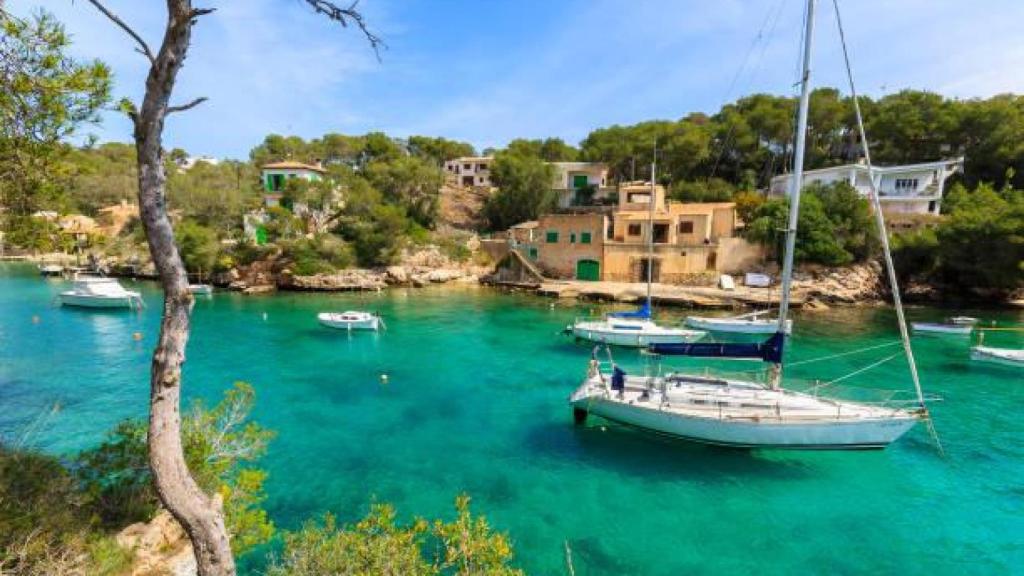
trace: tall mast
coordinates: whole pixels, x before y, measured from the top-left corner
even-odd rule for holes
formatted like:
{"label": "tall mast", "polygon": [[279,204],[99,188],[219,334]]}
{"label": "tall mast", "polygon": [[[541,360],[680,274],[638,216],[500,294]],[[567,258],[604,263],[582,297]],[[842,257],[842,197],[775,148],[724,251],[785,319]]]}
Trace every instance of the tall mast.
{"label": "tall mast", "polygon": [[799,103],[794,163],[789,195],[790,206],[786,232],[778,331],[784,334],[789,309],[796,237],[797,233],[800,197],[803,178],[803,171],[810,92],[810,73],[814,20],[815,0],[808,0],[804,35],[801,92]]}
{"label": "tall mast", "polygon": [[651,308],[651,299],[654,257],[653,237],[654,237],[653,221],[656,195],[656,166],[657,144],[655,139],[651,168],[651,186],[649,202],[648,237],[647,287],[647,292],[646,299],[648,312]]}

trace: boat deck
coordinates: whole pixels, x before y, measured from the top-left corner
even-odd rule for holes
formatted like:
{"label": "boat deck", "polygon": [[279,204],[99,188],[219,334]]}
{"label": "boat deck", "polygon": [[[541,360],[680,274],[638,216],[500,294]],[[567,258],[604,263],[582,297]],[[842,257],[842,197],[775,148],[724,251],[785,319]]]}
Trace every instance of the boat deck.
{"label": "boat deck", "polygon": [[646,405],[651,410],[693,417],[722,420],[770,421],[799,423],[827,420],[843,421],[891,418],[896,415],[914,416],[910,411],[890,407],[820,398],[807,394],[783,390],[772,390],[753,383],[679,375],[666,375],[663,396],[662,379],[639,376],[628,376],[623,394],[613,391],[606,396],[604,382],[610,382],[610,375],[603,374],[603,381],[597,377],[588,380],[585,392],[581,390],[576,394],[584,397],[592,395],[602,396],[605,401],[641,407]]}

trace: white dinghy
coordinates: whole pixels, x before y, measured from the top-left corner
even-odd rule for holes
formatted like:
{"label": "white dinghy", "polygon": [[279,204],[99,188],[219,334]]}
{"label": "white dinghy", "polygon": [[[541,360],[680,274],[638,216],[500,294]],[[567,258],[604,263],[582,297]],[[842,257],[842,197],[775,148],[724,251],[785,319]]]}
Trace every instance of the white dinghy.
{"label": "white dinghy", "polygon": [[72,289],[60,293],[59,298],[61,305],[92,308],[122,308],[135,309],[144,306],[140,292],[125,290],[115,278],[92,276],[76,276]]}
{"label": "white dinghy", "polygon": [[[595,356],[590,362],[587,376],[570,397],[576,423],[583,423],[590,413],[636,428],[691,441],[746,448],[829,449],[883,448],[902,436],[918,422],[929,418],[917,373],[900,297],[884,219],[872,182],[873,211],[894,298],[903,349],[917,396],[910,404],[885,403],[873,404],[843,400],[819,393],[829,385],[882,364],[899,353],[816,387],[814,395],[783,388],[783,363],[786,323],[789,309],[806,140],[810,90],[810,63],[813,33],[815,0],[808,0],[803,39],[803,71],[784,255],[779,318],[775,333],[763,343],[725,343],[651,344],[647,350],[655,356],[681,356],[726,359],[763,360],[768,366],[767,382],[746,378],[717,378],[673,372],[631,377],[611,360],[610,371],[604,371]],[[869,148],[851,75],[851,95],[867,168],[871,171]]]}
{"label": "white dinghy", "polygon": [[997,364],[1021,368],[1024,368],[1024,349],[1019,350],[993,347],[978,345],[971,348],[970,356],[972,360]]}
{"label": "white dinghy", "polygon": [[339,313],[333,312],[325,312],[318,314],[318,320],[323,325],[332,328],[352,331],[353,330],[362,330],[377,331],[383,325],[381,318],[377,315],[372,313],[359,311],[347,311]]}
{"label": "white dinghy", "polygon": [[945,335],[964,336],[969,336],[973,329],[972,325],[955,324],[951,323],[937,323],[915,322],[910,324],[915,334]]}
{"label": "white dinghy", "polygon": [[[771,311],[763,310],[737,316],[727,317],[713,317],[691,316],[686,318],[686,325],[698,329],[714,332],[750,334],[771,334],[777,331],[779,322],[777,318],[763,317],[771,313]],[[785,326],[786,335],[792,333],[792,319],[787,319]]]}
{"label": "white dinghy", "polygon": [[212,295],[213,291],[213,286],[209,284],[189,284],[189,290],[192,294],[197,295]]}

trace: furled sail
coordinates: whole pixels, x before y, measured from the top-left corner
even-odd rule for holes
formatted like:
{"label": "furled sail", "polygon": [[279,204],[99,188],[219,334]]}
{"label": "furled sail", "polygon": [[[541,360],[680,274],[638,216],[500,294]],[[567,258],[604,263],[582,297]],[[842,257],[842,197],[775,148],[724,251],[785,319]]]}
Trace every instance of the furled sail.
{"label": "furled sail", "polygon": [[627,319],[651,319],[651,312],[650,301],[646,300],[637,310],[631,311],[613,312],[608,314],[609,317]]}
{"label": "furled sail", "polygon": [[783,355],[784,341],[784,336],[782,332],[777,332],[766,341],[759,343],[684,343],[650,344],[647,349],[652,354],[714,358],[740,358],[761,359],[767,362],[781,364]]}

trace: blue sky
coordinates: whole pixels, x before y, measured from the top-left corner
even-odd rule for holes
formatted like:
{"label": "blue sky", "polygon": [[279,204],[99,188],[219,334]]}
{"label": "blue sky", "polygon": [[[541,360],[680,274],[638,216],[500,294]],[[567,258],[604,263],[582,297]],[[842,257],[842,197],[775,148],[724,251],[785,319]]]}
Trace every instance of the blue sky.
{"label": "blue sky", "polygon": [[[503,145],[512,138],[557,136],[575,144],[594,128],[657,118],[676,119],[692,111],[712,112],[737,96],[757,91],[792,94],[803,0],[476,0],[363,0],[361,6],[370,24],[389,44],[379,63],[360,35],[313,15],[301,0],[197,0],[196,5],[216,7],[216,13],[201,19],[176,91],[176,102],[207,95],[209,102],[169,120],[165,133],[165,147],[182,147],[194,154],[241,158],[268,133],[295,134],[309,138],[328,132],[359,134],[378,129],[397,136],[428,134],[469,141],[479,148]],[[1017,28],[1024,19],[1024,2],[1013,0],[842,0],[842,4],[859,90],[875,96],[905,88],[929,89],[963,99],[1024,90],[1024,37]],[[115,70],[115,96],[140,99],[147,65],[127,37],[84,0],[8,0],[8,9],[21,16],[40,6],[56,14],[74,36],[76,55],[105,60]],[[830,0],[819,1],[814,85],[845,85]],[[107,5],[144,35],[155,48],[159,43],[164,17],[163,1],[107,0]],[[111,111],[101,126],[88,129],[103,140],[129,140],[129,123]]]}

